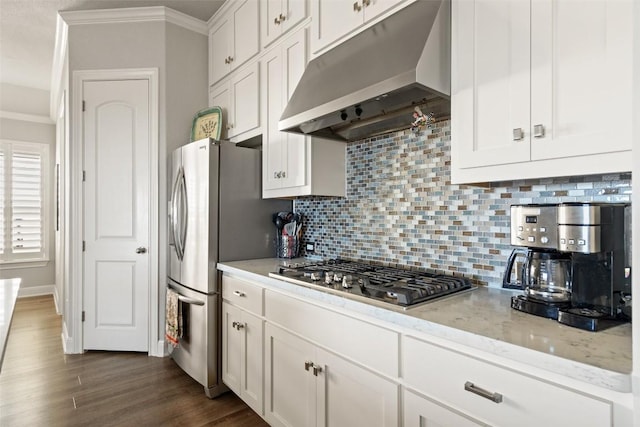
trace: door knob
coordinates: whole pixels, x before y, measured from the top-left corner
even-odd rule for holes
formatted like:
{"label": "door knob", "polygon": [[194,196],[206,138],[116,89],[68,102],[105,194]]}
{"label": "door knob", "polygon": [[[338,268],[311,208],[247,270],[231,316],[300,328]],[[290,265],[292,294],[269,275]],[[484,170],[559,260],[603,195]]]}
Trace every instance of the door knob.
{"label": "door knob", "polygon": [[142,254],[147,252],[147,249],[144,247],[139,247],[136,249],[136,253],[138,254]]}

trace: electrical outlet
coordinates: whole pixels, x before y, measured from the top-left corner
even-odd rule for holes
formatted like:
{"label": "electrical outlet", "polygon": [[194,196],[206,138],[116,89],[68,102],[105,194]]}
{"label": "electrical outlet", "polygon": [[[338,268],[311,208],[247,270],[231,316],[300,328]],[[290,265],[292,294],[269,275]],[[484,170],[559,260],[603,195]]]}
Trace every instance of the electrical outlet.
{"label": "electrical outlet", "polygon": [[315,250],[315,243],[311,242],[307,242],[305,248],[306,253],[313,253]]}

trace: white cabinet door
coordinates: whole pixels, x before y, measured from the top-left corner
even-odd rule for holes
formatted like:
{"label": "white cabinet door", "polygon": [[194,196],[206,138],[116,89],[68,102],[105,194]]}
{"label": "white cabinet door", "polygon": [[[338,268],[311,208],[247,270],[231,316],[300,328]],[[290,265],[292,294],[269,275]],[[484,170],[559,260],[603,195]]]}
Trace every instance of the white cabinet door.
{"label": "white cabinet door", "polygon": [[403,397],[404,401],[403,412],[403,425],[406,427],[446,427],[450,426],[463,427],[475,427],[485,425],[481,423],[476,422],[432,401],[418,395],[412,392],[405,390]]}
{"label": "white cabinet door", "polygon": [[233,76],[230,81],[232,97],[232,111],[229,117],[229,130],[228,135],[230,138],[244,133],[259,127],[260,123],[259,81],[259,64],[257,61]]}
{"label": "white cabinet door", "polygon": [[531,120],[532,133],[539,124],[545,133],[532,139],[532,160],[631,150],[632,74],[632,49],[633,37],[632,0],[607,1],[603,0],[537,0],[531,2],[532,24]]}
{"label": "white cabinet door", "polygon": [[313,362],[323,368],[318,374],[317,413],[317,426],[344,426],[393,427],[399,425],[399,385],[389,380],[372,373],[331,353],[318,348]]}
{"label": "white cabinet door", "polygon": [[225,384],[240,397],[258,414],[263,415],[263,321],[258,317],[223,301],[223,317],[222,326],[223,330],[222,359],[222,377]]}
{"label": "white cabinet door", "polygon": [[259,6],[257,1],[249,0],[232,2],[232,9],[222,14],[213,21],[209,30],[209,85],[215,84],[230,72],[237,69],[260,51],[259,14]]}
{"label": "white cabinet door", "polygon": [[241,321],[240,316],[240,310],[223,300],[222,321],[222,378],[225,384],[234,392],[238,395],[241,395],[242,350],[242,341],[241,332],[236,329],[236,324]]}
{"label": "white cabinet door", "polygon": [[260,2],[262,8],[261,12],[262,22],[262,42],[263,46],[267,46],[292,28],[307,16],[306,5],[306,0],[266,0]]}
{"label": "white cabinet door", "polygon": [[311,370],[305,369],[305,362],[312,362],[315,350],[313,345],[267,322],[265,326],[265,418],[270,425],[277,427],[288,427],[311,426],[315,425],[316,419],[316,379]]}
{"label": "white cabinet door", "polygon": [[599,0],[453,0],[452,9],[452,182],[459,183],[621,172],[630,170],[632,91],[632,53],[633,49],[632,0],[607,1]]}
{"label": "white cabinet door", "polygon": [[231,66],[229,62],[229,58],[231,54],[232,36],[232,32],[233,22],[228,16],[224,16],[209,30],[209,49],[210,85],[218,81],[223,77],[231,70]]}
{"label": "white cabinet door", "polygon": [[232,97],[229,82],[224,82],[213,88],[210,93],[210,106],[219,106],[222,112],[221,135],[221,139],[227,139],[229,136],[229,127],[232,122],[229,115],[233,112],[231,103]]}
{"label": "white cabinet door", "polygon": [[311,50],[315,53],[362,25],[364,21],[364,16],[361,3],[357,1],[318,0],[314,5],[312,20],[313,32],[311,43]]}
{"label": "white cabinet door", "polygon": [[232,52],[230,61],[232,70],[239,67],[252,57],[258,53],[260,49],[259,36],[259,6],[257,1],[251,0],[244,0],[233,10],[233,23],[234,21],[233,31]]}
{"label": "white cabinet door", "polygon": [[210,106],[220,106],[222,111],[221,139],[234,138],[244,134],[251,137],[260,132],[260,104],[259,81],[259,65],[258,62],[251,64],[235,73],[229,79],[223,80],[210,90]]}
{"label": "white cabinet door", "polygon": [[263,86],[265,93],[265,111],[266,115],[265,128],[263,135],[263,189],[268,190],[280,188],[282,184],[282,173],[285,167],[286,135],[278,130],[278,121],[282,112],[284,92],[283,63],[280,49],[274,49],[262,58],[263,76]]}
{"label": "white cabinet door", "polygon": [[459,145],[459,156],[453,160],[461,167],[469,167],[530,161],[529,147],[530,99],[529,89],[530,51],[529,45],[530,31],[530,6],[528,1],[491,0],[455,1],[453,5],[455,17],[452,80],[452,133],[455,143]]}
{"label": "white cabinet door", "polygon": [[266,113],[265,131],[263,135],[263,154],[264,158],[263,189],[268,190],[304,186],[307,182],[307,162],[308,138],[302,135],[278,131],[278,122],[286,103],[292,94],[304,70],[306,63],[306,31],[302,29],[288,38],[279,46],[263,57],[264,82]]}

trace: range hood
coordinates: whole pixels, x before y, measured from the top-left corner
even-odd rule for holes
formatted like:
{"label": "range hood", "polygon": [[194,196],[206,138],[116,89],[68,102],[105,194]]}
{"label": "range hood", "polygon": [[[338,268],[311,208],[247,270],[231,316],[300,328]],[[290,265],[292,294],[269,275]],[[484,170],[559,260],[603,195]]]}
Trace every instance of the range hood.
{"label": "range hood", "polygon": [[279,121],[279,130],[300,133],[342,141],[353,141],[411,127],[414,109],[418,107],[424,114],[433,113],[435,121],[450,115],[450,0],[419,0],[399,11],[313,60],[308,64]]}

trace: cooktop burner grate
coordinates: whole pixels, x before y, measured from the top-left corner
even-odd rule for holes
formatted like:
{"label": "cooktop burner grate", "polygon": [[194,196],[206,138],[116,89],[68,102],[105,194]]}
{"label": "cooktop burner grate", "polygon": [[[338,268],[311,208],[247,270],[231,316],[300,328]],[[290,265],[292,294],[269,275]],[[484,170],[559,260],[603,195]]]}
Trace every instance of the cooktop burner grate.
{"label": "cooktop burner grate", "polygon": [[475,288],[466,278],[449,276],[444,274],[423,272],[370,264],[359,262],[336,259],[321,262],[283,265],[278,272],[269,275],[275,277],[298,284],[311,284],[354,295],[373,299],[405,308],[446,296],[455,293]]}

